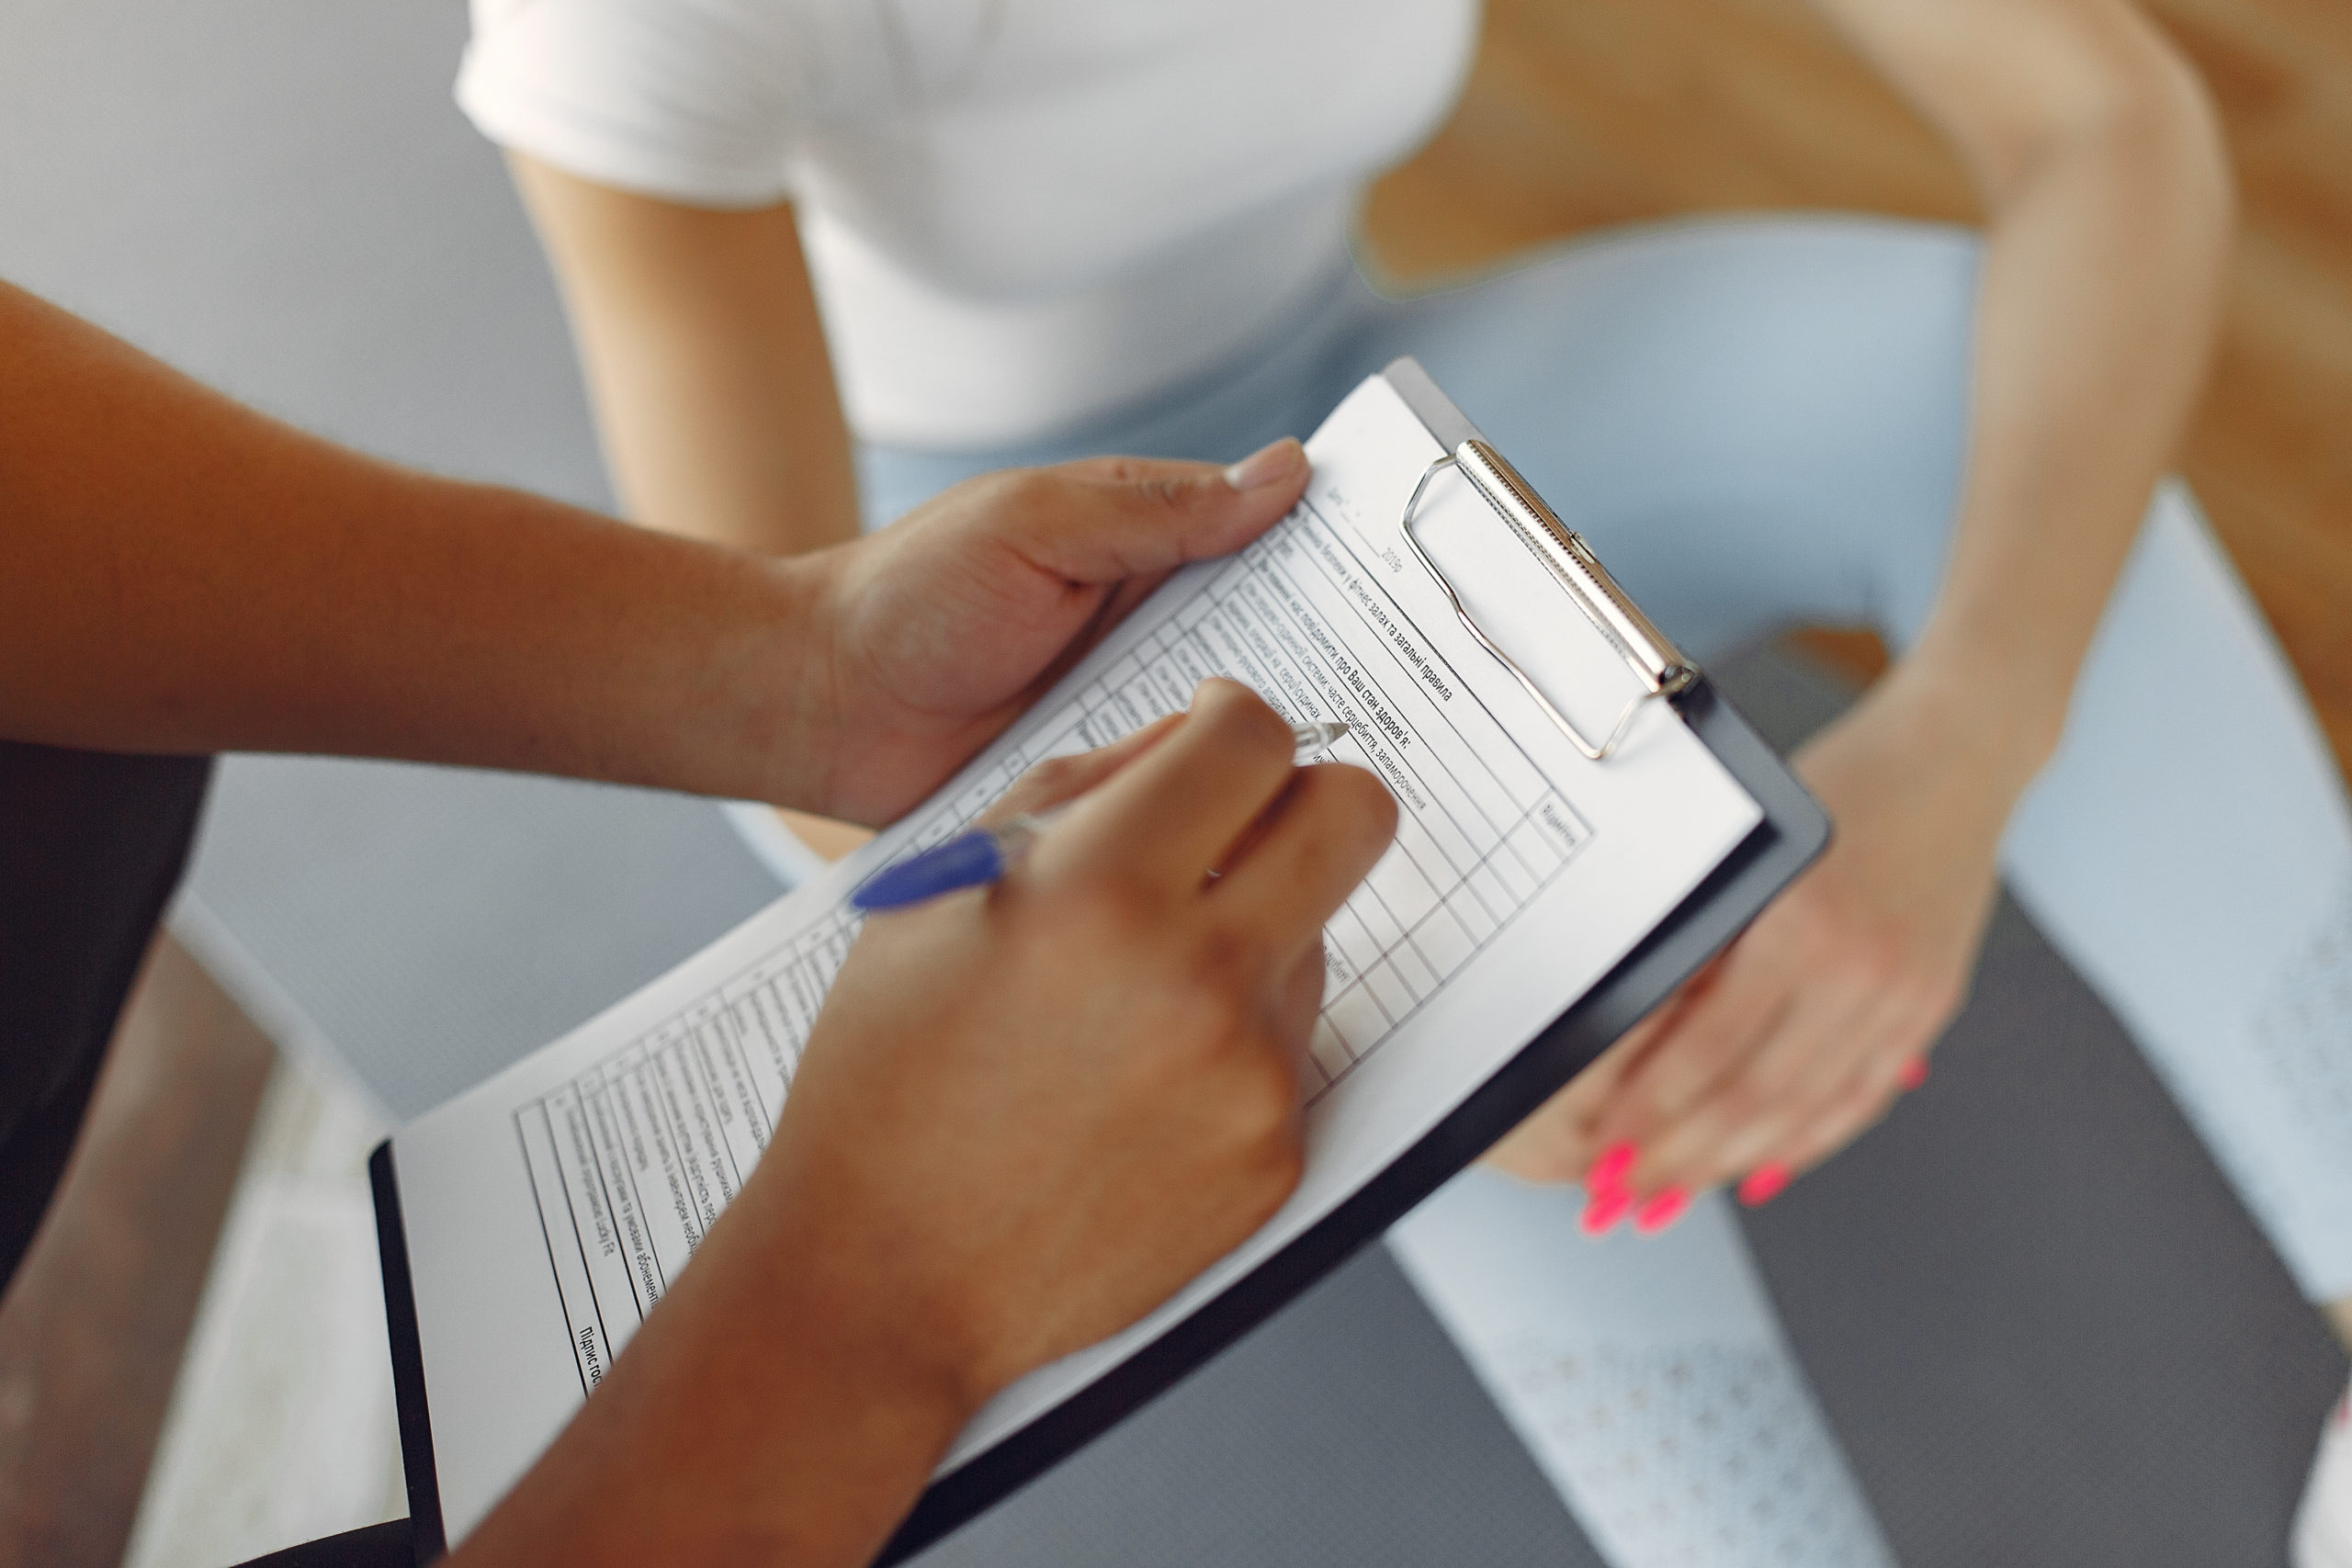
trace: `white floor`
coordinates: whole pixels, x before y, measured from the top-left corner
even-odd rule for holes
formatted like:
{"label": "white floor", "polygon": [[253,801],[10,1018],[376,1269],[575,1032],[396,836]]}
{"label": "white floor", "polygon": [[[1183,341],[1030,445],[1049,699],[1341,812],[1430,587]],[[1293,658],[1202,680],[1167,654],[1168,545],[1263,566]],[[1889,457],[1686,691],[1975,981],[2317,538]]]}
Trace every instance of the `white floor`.
{"label": "white floor", "polygon": [[180,1372],[125,1561],[127,1568],[222,1568],[290,1545],[406,1514],[366,1158],[385,1130],[362,1096],[314,1067],[282,1057],[266,1094]]}

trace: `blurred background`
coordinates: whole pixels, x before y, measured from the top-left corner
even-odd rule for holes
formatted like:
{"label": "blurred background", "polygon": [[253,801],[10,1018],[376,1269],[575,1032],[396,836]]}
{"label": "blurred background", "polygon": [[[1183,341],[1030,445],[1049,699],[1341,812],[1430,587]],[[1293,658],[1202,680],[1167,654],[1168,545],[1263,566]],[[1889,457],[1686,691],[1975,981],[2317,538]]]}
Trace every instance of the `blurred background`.
{"label": "blurred background", "polygon": [[[250,761],[223,775],[191,897],[137,995],[59,1211],[0,1309],[0,1562],[208,1567],[403,1513],[363,1159],[386,1128],[458,1087],[482,1050],[527,1051],[701,944],[778,890],[708,808],[655,796],[352,764]],[[466,23],[459,1],[0,0],[0,272],[265,410],[390,458],[609,505],[552,287],[497,161],[448,99]],[[1795,0],[1493,0],[1468,96],[1430,146],[1376,186],[1363,223],[1366,261],[1396,289],[1431,287],[1552,239],[1675,213],[1835,207],[1963,221],[1975,215],[1958,166]],[[2342,761],[2352,757],[2352,10],[2338,0],[2159,0],[2150,7],[2203,73],[2223,112],[2244,209],[2227,333],[2181,465],[2301,675]],[[1225,1427],[1353,1469],[1313,1510],[1318,1560],[1352,1561],[1589,1561],[1579,1540],[1411,1301],[1376,1258],[1344,1274],[1250,1348],[1323,1405],[1318,1413],[1250,1403],[1249,1377],[1210,1378],[958,1550],[966,1561],[1113,1561],[1102,1532],[1159,1521],[1163,1540],[1221,1539],[1234,1562],[1305,1561],[1278,1519],[1298,1498],[1209,1456]],[[1887,1363],[1839,1371],[1810,1350],[1869,1314],[1804,1296],[1833,1222],[1869,1233],[1827,1178],[1757,1244],[1795,1337],[1907,1562],[2004,1560],[2001,1542],[2040,1541],[2026,1560],[2220,1561],[2145,1548],[2168,1529],[2159,1468],[2099,1504],[2090,1524],[2116,1556],[2059,1550],[2034,1510],[2032,1464],[1923,1481],[1940,1461],[1918,1440],[1883,1461],[1861,1452]],[[2323,1398],[2342,1385],[2341,1361],[2255,1245],[2188,1245],[2166,1267],[2242,1280],[2211,1310],[2253,1346],[2243,1367],[2215,1349],[2214,1388],[2270,1375]],[[434,912],[418,947],[298,994],[272,978],[415,887],[368,880],[387,854],[415,865],[498,863],[518,899]],[[1962,1022],[1990,1039],[2067,1039],[2110,1075],[2138,1072],[2105,1015],[2007,910],[1986,963],[2009,979]],[[2318,1415],[2290,1401],[2264,1437],[2216,1415],[2215,1445],[2245,1457],[2244,1475],[2215,1475],[2212,1509],[2269,1562]],[[1755,700],[1799,729],[1883,662],[1867,633],[1815,627]],[[2158,1130],[2114,1156],[2233,1236],[2245,1227],[2186,1134]],[[1932,1165],[1938,1116],[1987,1118],[1962,1065],[1945,1099],[1841,1161],[1855,1184]],[[1419,1474],[1410,1507],[1387,1502],[1361,1433],[1443,1419],[1456,1457]],[[533,908],[594,886],[628,908],[580,937],[514,948],[492,940]],[[356,847],[351,863],[284,865],[266,852],[290,811]],[[424,1001],[396,992],[401,976],[455,964],[479,971],[479,988]],[[1919,1273],[1900,1310],[1986,1311],[1961,1284]],[[1201,1497],[1182,1532],[1131,1499],[1175,1477]],[[559,822],[528,853],[500,825]],[[2149,1125],[2169,1127],[2162,1097],[2136,1077]],[[2096,1426],[2052,1447],[2130,1443]],[[2020,1499],[2016,1537],[1996,1529],[2001,1496]],[[399,1074],[353,1072],[354,1056],[413,1064]]]}
{"label": "blurred background", "polygon": [[[1408,287],[1491,264],[1521,248],[1606,225],[1690,212],[1829,208],[1973,223],[1979,216],[1961,168],[1928,129],[1838,44],[1801,0],[1657,0],[1634,5],[1487,0],[1486,35],[1467,97],[1430,146],[1376,186],[1364,224],[1370,251],[1388,276]],[[2149,0],[2145,6],[2200,72],[2223,120],[2242,208],[2228,323],[2202,409],[2179,465],[2293,660],[2343,764],[2352,765],[2352,9],[2332,0]],[[1812,645],[1867,674],[1877,660],[1868,647],[1820,638]]]}

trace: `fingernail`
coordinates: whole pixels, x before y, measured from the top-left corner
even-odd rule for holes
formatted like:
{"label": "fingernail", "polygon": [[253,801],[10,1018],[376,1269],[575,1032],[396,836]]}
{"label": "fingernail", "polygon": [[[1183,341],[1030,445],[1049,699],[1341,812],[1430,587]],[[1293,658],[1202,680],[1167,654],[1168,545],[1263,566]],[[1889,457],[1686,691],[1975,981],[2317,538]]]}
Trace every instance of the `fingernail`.
{"label": "fingernail", "polygon": [[1785,1189],[1792,1178],[1788,1167],[1779,1162],[1770,1162],[1758,1168],[1740,1182],[1736,1190],[1736,1197],[1742,1204],[1752,1207],[1762,1205]]}
{"label": "fingernail", "polygon": [[1686,1210],[1690,1201],[1688,1193],[1680,1187],[1668,1187],[1644,1202],[1634,1215],[1633,1225],[1635,1232],[1645,1235],[1657,1234],[1672,1224]]}
{"label": "fingernail", "polygon": [[1912,1058],[1905,1064],[1898,1076],[1897,1083],[1904,1091],[1916,1090],[1927,1081],[1929,1075],[1929,1068],[1926,1056],[1920,1055]]}
{"label": "fingernail", "polygon": [[1587,1174],[1584,1184],[1589,1193],[1597,1196],[1621,1189],[1634,1162],[1637,1151],[1630,1141],[1621,1141],[1604,1151],[1595,1161]]}
{"label": "fingernail", "polygon": [[1596,1195],[1589,1199],[1579,1218],[1579,1226],[1587,1235],[1595,1236],[1602,1235],[1623,1218],[1632,1204],[1632,1194],[1621,1189],[1605,1194]]}
{"label": "fingernail", "polygon": [[1287,476],[1294,467],[1295,448],[1288,437],[1272,443],[1223,470],[1225,480],[1236,491],[1246,491],[1267,486]]}

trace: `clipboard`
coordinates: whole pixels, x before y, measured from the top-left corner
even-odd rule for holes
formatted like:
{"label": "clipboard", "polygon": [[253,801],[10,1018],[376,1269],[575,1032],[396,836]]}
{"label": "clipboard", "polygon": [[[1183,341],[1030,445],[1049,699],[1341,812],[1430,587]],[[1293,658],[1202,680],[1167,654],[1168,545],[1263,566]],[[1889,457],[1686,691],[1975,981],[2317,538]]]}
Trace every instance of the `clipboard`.
{"label": "clipboard", "polygon": [[[1592,552],[1408,356],[1390,363],[1382,374],[1444,451],[1425,471],[1396,525],[1402,542],[1435,580],[1464,626],[1589,759],[1606,763],[1646,705],[1664,702],[1758,805],[1762,816],[1735,849],[1600,980],[1407,1152],[1263,1262],[1107,1372],[930,1485],[875,1561],[882,1566],[909,1559],[1034,1480],[1171,1387],[1322,1280],[1490,1147],[1729,942],[1827,845],[1828,818],[1760,738],[1619,587]],[[1455,479],[1469,484],[1635,674],[1638,688],[1608,733],[1595,739],[1560,713],[1503,646],[1481,627],[1413,533],[1419,509],[1430,486]],[[388,1140],[369,1159],[413,1550],[420,1566],[443,1555],[446,1546],[419,1332],[397,1178]]]}

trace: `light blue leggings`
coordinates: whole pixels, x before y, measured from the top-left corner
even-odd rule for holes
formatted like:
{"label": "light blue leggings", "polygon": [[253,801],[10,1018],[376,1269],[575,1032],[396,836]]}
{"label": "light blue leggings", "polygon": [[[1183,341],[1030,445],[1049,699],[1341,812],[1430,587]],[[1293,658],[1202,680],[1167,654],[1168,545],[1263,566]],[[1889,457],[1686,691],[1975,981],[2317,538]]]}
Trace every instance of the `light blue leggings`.
{"label": "light blue leggings", "polygon": [[[1808,219],[1668,225],[1577,243],[1489,281],[1405,303],[1378,300],[1352,276],[1247,363],[1060,443],[954,456],[872,449],[861,454],[869,516],[887,520],[968,473],[1106,451],[1229,459],[1283,433],[1306,434],[1358,378],[1411,352],[1594,547],[1668,631],[1702,660],[1796,624],[1873,625],[1898,649],[1918,632],[1939,581],[1963,457],[1977,247],[1966,231],[1883,220]],[[2061,750],[2015,817],[2002,851],[2008,886],[2132,1033],[2313,1301],[2352,1295],[2352,818],[2331,757],[2270,635],[2181,488],[2157,496],[2079,683]],[[1720,1194],[1665,1237],[1589,1244],[1573,1227],[1580,1198],[1471,1172],[1397,1227],[1391,1247],[1600,1549],[1618,1563],[1883,1562],[1887,1553],[1795,1367]],[[1593,1425],[1605,1410],[1642,1411],[1677,1461],[1630,1464],[1625,1424]],[[1781,1529],[1754,1529],[1761,1434],[1770,1432]],[[1732,1407],[1770,1415],[1748,1424],[1709,1416]]]}

